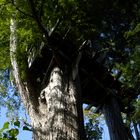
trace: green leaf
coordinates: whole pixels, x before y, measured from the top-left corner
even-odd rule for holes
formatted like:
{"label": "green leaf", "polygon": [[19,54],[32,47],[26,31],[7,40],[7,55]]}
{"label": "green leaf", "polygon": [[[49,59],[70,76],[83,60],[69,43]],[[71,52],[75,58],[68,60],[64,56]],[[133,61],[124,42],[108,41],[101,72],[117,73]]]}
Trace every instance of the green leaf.
{"label": "green leaf", "polygon": [[33,131],[31,129],[26,126],[23,126],[23,130],[29,131]]}
{"label": "green leaf", "polygon": [[9,127],[9,122],[5,122],[3,126],[2,130],[8,129]]}
{"label": "green leaf", "polygon": [[15,137],[19,134],[19,130],[17,129],[11,129],[10,131],[9,129],[9,134],[11,137]]}
{"label": "green leaf", "polygon": [[6,138],[0,138],[0,140],[9,140]]}
{"label": "green leaf", "polygon": [[20,127],[20,121],[16,121],[15,123],[14,121],[14,126]]}

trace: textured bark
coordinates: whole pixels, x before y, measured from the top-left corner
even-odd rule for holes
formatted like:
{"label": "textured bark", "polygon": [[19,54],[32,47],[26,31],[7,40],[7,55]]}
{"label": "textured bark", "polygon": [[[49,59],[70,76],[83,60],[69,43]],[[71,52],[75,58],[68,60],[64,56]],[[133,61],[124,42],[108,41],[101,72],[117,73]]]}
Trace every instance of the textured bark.
{"label": "textured bark", "polygon": [[107,125],[109,130],[110,138],[112,140],[128,140],[130,139],[126,130],[125,126],[124,126],[120,111],[119,106],[116,99],[113,97],[111,97],[107,100],[109,101],[105,103],[103,107],[103,111],[102,109]]}
{"label": "textured bark", "polygon": [[12,68],[13,75],[15,79],[16,86],[19,91],[21,98],[24,103],[25,107],[27,107],[27,109],[29,104],[28,103],[29,98],[27,89],[26,89],[21,80],[19,73],[19,69],[16,58],[17,45],[17,41],[16,26],[17,28],[16,24],[16,20],[13,18],[12,20],[11,18],[10,25],[10,33],[11,31],[10,38],[10,53],[11,63],[13,70]]}
{"label": "textured bark", "polygon": [[79,130],[78,126],[79,126],[78,122],[77,103],[77,91],[74,82],[71,81],[73,80],[68,80],[63,73],[58,67],[55,67],[52,71],[50,78],[49,83],[45,89],[41,92],[39,109],[39,113],[34,116],[30,116],[34,132],[34,140],[79,140],[80,138]]}
{"label": "textured bark", "polygon": [[15,80],[16,87],[19,92],[19,94],[24,105],[28,114],[35,114],[36,110],[36,106],[35,97],[34,99],[33,94],[35,94],[33,90],[29,85],[31,84],[26,81],[24,81],[24,84],[20,76],[19,67],[18,65],[16,56],[17,52],[17,39],[16,28],[17,28],[15,16],[14,15],[10,22],[10,33],[11,31],[10,38],[10,56],[12,68],[12,72]]}

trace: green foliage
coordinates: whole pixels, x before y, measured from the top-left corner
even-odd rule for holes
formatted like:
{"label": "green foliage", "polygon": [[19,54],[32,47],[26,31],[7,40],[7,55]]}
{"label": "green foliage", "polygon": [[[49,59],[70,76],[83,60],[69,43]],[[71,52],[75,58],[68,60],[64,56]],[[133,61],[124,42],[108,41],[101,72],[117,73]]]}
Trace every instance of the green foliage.
{"label": "green foliage", "polygon": [[0,140],[18,140],[17,137],[19,134],[21,130],[20,130],[22,127],[22,131],[32,131],[30,127],[27,123],[25,123],[21,120],[17,120],[19,119],[15,120],[16,121],[12,120],[14,121],[5,122],[3,126],[0,130]]}
{"label": "green foliage", "polygon": [[18,120],[14,122],[14,126],[20,127],[20,121]]}
{"label": "green foliage", "polygon": [[85,124],[85,128],[87,139],[88,140],[94,140],[92,139],[97,140],[103,139],[102,138],[102,133],[103,129],[99,124],[99,122],[95,121],[97,122],[93,121],[95,120],[89,119],[87,123]]}
{"label": "green foliage", "polygon": [[[9,122],[5,122],[2,129],[0,129],[0,140],[17,140],[17,136],[19,133],[19,129],[18,131],[19,127],[16,128],[10,128],[10,124],[11,125]],[[16,127],[16,125],[14,126]]]}
{"label": "green foliage", "polygon": [[10,58],[8,57],[9,55],[9,33],[10,35],[9,26],[9,7],[8,7],[4,5],[5,3],[5,1],[3,0],[1,1],[0,2],[0,12],[1,10],[0,15],[0,32],[1,30],[0,35],[0,67],[1,69],[5,69],[5,68],[9,67],[10,63]]}
{"label": "green foliage", "polygon": [[129,31],[125,33],[125,37],[128,38],[132,37],[133,36],[134,36],[140,32],[140,24],[139,22],[133,30],[129,30]]}
{"label": "green foliage", "polygon": [[138,99],[135,104],[135,107],[136,109],[133,116],[134,121],[138,121],[139,124],[140,122],[140,99]]}
{"label": "green foliage", "polygon": [[5,122],[2,129],[0,130],[4,130],[9,128],[9,122]]}
{"label": "green foliage", "polygon": [[100,124],[101,120],[103,120],[103,119],[100,115],[102,114],[96,114],[95,112],[95,108],[93,107],[89,109],[86,109],[85,107],[84,111],[85,125],[85,129],[87,140],[91,140],[95,139],[93,140],[98,140],[102,139],[102,135],[103,129]]}
{"label": "green foliage", "polygon": [[116,68],[120,70],[121,72],[122,70],[122,74],[120,79],[123,83],[129,87],[132,87],[137,89],[138,90],[139,90],[140,76],[140,70],[139,72],[140,66],[140,46],[138,45],[137,44],[131,53],[128,59],[127,63],[123,64],[124,63],[118,64],[116,64]]}

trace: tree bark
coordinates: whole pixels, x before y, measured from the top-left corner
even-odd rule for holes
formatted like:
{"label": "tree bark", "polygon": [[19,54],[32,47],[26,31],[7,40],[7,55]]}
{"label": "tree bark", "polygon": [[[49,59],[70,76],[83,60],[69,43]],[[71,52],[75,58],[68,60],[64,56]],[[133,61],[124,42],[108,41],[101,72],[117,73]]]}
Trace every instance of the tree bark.
{"label": "tree bark", "polygon": [[32,123],[34,136],[34,140],[78,140],[82,139],[80,135],[78,117],[82,116],[78,116],[77,105],[77,93],[78,95],[77,90],[75,85],[71,78],[67,79],[67,75],[66,78],[64,74],[59,67],[55,67],[52,71],[50,75],[50,79],[48,84],[44,90],[41,93],[39,100],[40,105],[39,106],[39,113],[34,116],[35,115],[30,115],[30,118]]}
{"label": "tree bark", "polygon": [[106,122],[107,125],[109,130],[110,138],[112,140],[129,140],[129,137],[125,127],[123,123],[123,122],[119,106],[116,99],[114,98],[116,97],[109,97],[105,104],[104,104],[102,109]]}
{"label": "tree bark", "polygon": [[28,106],[30,106],[28,102],[29,98],[29,96],[28,92],[23,83],[21,80],[19,72],[19,69],[18,64],[16,59],[17,43],[17,37],[16,30],[17,26],[16,23],[15,14],[12,19],[11,17],[10,24],[10,33],[11,31],[10,38],[10,54],[11,64],[13,69],[12,70],[13,75],[15,79],[15,83],[18,90],[19,90],[20,96],[26,108],[31,108]]}

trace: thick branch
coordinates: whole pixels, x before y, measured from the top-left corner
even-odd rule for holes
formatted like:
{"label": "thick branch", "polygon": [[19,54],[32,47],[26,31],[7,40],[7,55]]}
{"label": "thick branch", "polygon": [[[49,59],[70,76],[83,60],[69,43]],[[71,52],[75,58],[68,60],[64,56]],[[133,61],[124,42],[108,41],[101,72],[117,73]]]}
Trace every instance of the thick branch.
{"label": "thick branch", "polygon": [[78,53],[77,57],[73,65],[73,69],[72,74],[73,80],[75,80],[78,74],[78,69],[79,65],[82,55],[82,50],[85,46],[87,43],[87,41],[84,41],[80,47]]}
{"label": "thick branch", "polygon": [[31,95],[36,95],[30,92],[32,91],[31,87],[30,87],[28,82],[24,83],[23,82],[20,76],[19,66],[17,62],[16,56],[17,52],[17,43],[16,26],[16,21],[15,19],[11,19],[10,26],[10,33],[11,31],[10,38],[10,55],[11,63],[13,70],[13,74],[17,88],[19,92],[21,98],[28,112],[28,114],[32,113],[36,113],[34,112],[36,111],[34,107],[36,105],[37,107],[35,97]]}
{"label": "thick branch", "polygon": [[53,26],[49,33],[49,36],[53,35],[52,34],[56,29],[60,23],[60,19],[58,19],[55,24],[54,27]]}
{"label": "thick branch", "polygon": [[19,74],[19,70],[16,58],[16,51],[17,43],[16,28],[16,21],[12,19],[11,18],[10,32],[11,30],[10,39],[10,52],[11,62],[13,69],[13,73],[15,80],[17,86],[22,100],[23,101],[25,106],[28,107],[28,99],[29,101],[28,93],[25,89],[25,88],[22,82],[21,81]]}

